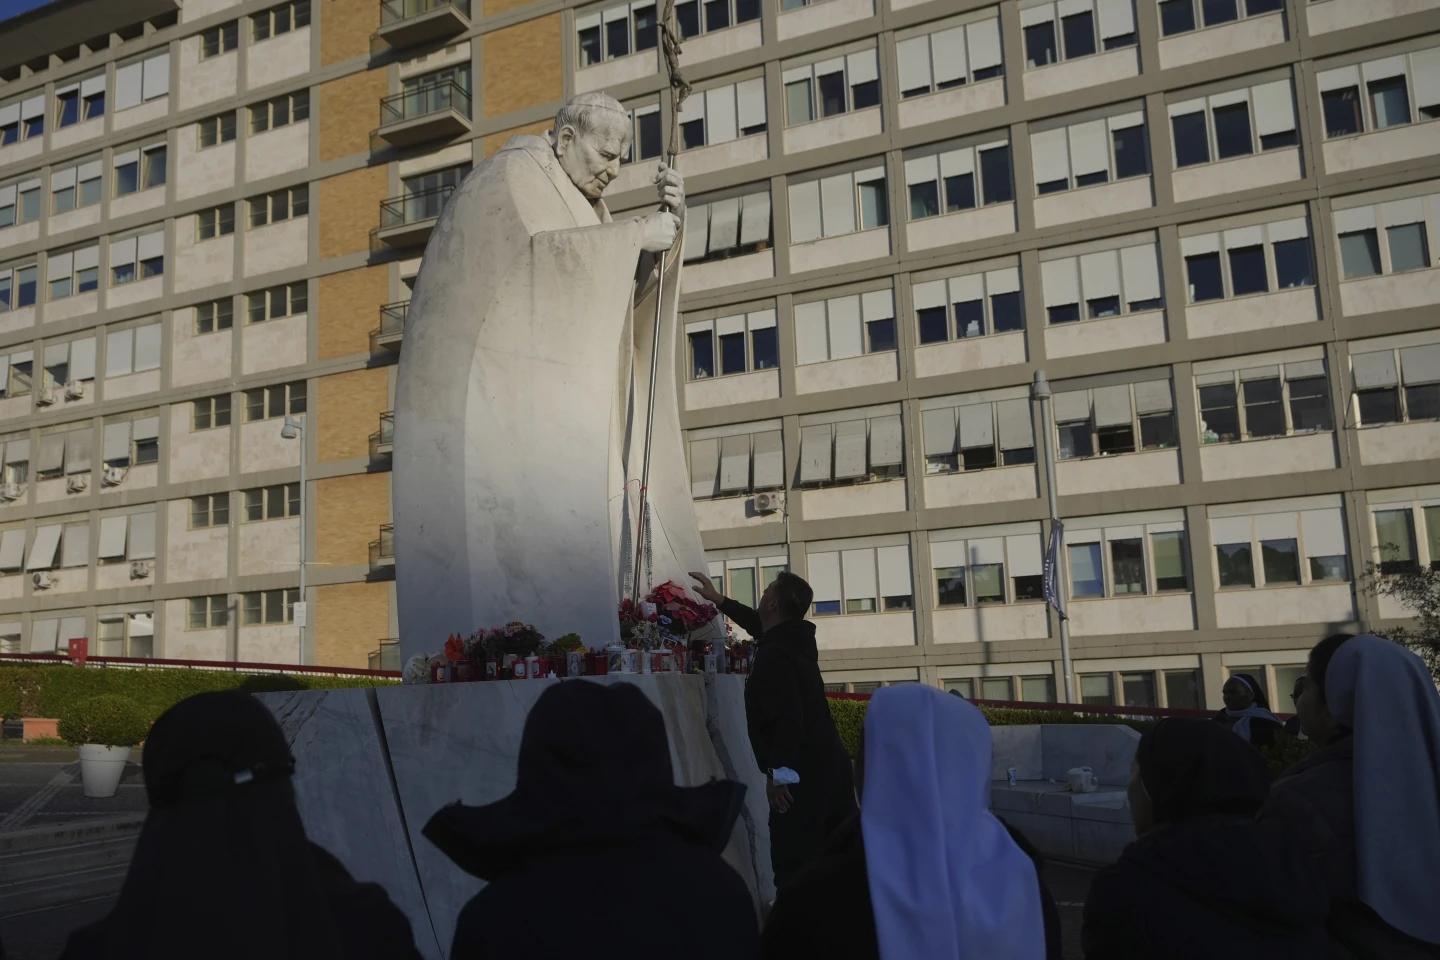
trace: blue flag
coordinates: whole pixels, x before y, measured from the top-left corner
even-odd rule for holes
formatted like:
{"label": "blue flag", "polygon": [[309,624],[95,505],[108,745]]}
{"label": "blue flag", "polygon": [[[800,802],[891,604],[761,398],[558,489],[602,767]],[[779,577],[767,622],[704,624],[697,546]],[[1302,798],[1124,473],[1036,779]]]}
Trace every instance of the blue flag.
{"label": "blue flag", "polygon": [[1051,526],[1051,531],[1044,559],[1043,572],[1043,593],[1045,601],[1059,613],[1062,618],[1066,616],[1059,583],[1059,559],[1063,536],[1063,523],[1058,519],[1053,519]]}

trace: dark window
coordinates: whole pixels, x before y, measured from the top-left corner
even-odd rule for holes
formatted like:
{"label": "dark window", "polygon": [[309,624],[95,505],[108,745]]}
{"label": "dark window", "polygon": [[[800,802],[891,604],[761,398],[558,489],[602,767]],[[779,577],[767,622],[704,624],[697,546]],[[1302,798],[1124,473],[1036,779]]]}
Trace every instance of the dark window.
{"label": "dark window", "polygon": [[1216,545],[1217,565],[1221,587],[1254,587],[1253,563],[1250,543]]}
{"label": "dark window", "polygon": [[936,568],[937,604],[941,606],[966,606],[965,567]]}
{"label": "dark window", "polygon": [[910,184],[908,188],[910,205],[910,216],[912,220],[921,219],[938,215],[939,207],[938,184],[934,181]]}
{"label": "dark window", "polygon": [[1284,5],[1283,0],[1246,0],[1246,11],[1247,15],[1252,17],[1265,13],[1282,10]]}
{"label": "dark window", "polygon": [[879,105],[879,84],[877,80],[854,84],[851,88],[852,109],[859,110]]}
{"label": "dark window", "polygon": [[754,369],[758,370],[778,367],[778,330],[774,326],[766,328],[751,331],[751,344]]}
{"label": "dark window", "polygon": [[1108,171],[1102,170],[1089,173],[1077,175],[1075,181],[1077,188],[1105,183],[1109,180]]}
{"label": "dark window", "polygon": [[1172,116],[1171,122],[1177,168],[1210,162],[1205,116],[1203,112]]}
{"label": "dark window", "polygon": [[1378,275],[1381,271],[1381,263],[1377,231],[1373,228],[1339,234],[1339,239],[1344,279],[1351,279]]}
{"label": "dark window", "polygon": [[1042,575],[1025,575],[1011,577],[1015,600],[1043,600],[1043,583],[1044,579]]}
{"label": "dark window", "polygon": [[638,159],[647,159],[660,156],[662,149],[661,119],[659,112],[654,112],[637,117],[638,137]]}
{"label": "dark window", "polygon": [[623,18],[618,20],[610,21],[604,25],[606,40],[606,47],[607,59],[612,59],[628,55],[630,51],[629,46],[629,18]]}
{"label": "dark window", "polygon": [[1178,709],[1199,709],[1202,705],[1200,701],[1198,671],[1185,670],[1187,671],[1166,671],[1164,677],[1167,703],[1168,707]]}
{"label": "dark window", "polygon": [[139,162],[132,162],[115,167],[115,188],[117,195],[126,195],[136,192],[139,188]]}
{"label": "dark window", "polygon": [[760,0],[736,0],[736,23],[743,23],[760,19],[761,14],[760,7]]}
{"label": "dark window", "polygon": [[1044,22],[1024,28],[1027,61],[1030,67],[1039,67],[1055,63],[1058,59],[1054,26],[1053,22]]}
{"label": "dark window", "polygon": [[1261,134],[1260,139],[1260,149],[1264,151],[1296,145],[1298,141],[1298,135],[1296,130],[1291,130],[1268,134]]}
{"label": "dark window", "polygon": [[78,123],[80,101],[78,89],[58,96],[59,105],[58,114],[58,126],[62,128]]}
{"label": "dark window", "polygon": [[992,331],[997,333],[1023,330],[1023,306],[1019,291],[991,295],[990,300]]}
{"label": "dark window", "polygon": [[1327,379],[1323,376],[1292,379],[1288,383],[1292,429],[1296,431],[1319,430],[1333,430],[1332,410],[1329,399]]}
{"label": "dark window", "polygon": [[1104,38],[1103,42],[1104,48],[1107,51],[1126,47],[1133,46],[1137,43],[1137,35],[1133,32],[1125,34],[1117,35]]}
{"label": "dark window", "polygon": [[1358,87],[1348,87],[1322,92],[1322,103],[1327,137],[1337,137],[1360,133],[1363,129],[1363,124]]}
{"label": "dark window", "polygon": [[1201,440],[1229,442],[1238,439],[1240,435],[1235,386],[1229,383],[1200,386],[1199,393],[1203,435]]}
{"label": "dark window", "polygon": [[1090,426],[1090,422],[1086,420],[1062,424],[1058,425],[1059,459],[1068,459],[1087,458],[1093,456],[1094,452]]}
{"label": "dark window", "polygon": [[1204,25],[1209,26],[1233,21],[1239,18],[1237,6],[1237,0],[1201,0],[1201,6]]}
{"label": "dark window", "polygon": [[1222,159],[1253,154],[1254,150],[1251,136],[1248,106],[1245,102],[1213,108],[1213,114],[1216,133],[1216,144],[1217,158]]}
{"label": "dark window", "polygon": [[1426,241],[1424,223],[1410,223],[1387,227],[1387,241],[1390,253],[1392,272],[1398,272],[1423,269],[1429,266],[1428,245]]}
{"label": "dark window", "polygon": [[924,344],[943,342],[948,341],[948,321],[946,307],[934,307],[918,309],[919,335],[919,343]]}
{"label": "dark window", "polygon": [[1175,425],[1172,413],[1160,413],[1139,416],[1141,449],[1162,449],[1176,447]]}
{"label": "dark window", "polygon": [[705,17],[705,27],[707,32],[727,28],[730,24],[730,17],[729,0],[707,0],[704,7]]}
{"label": "dark window", "polygon": [[1201,302],[1224,298],[1224,291],[1219,252],[1187,256],[1185,260],[1191,302]]}
{"label": "dark window", "polygon": [[677,22],[682,38],[690,38],[700,34],[699,5],[698,0],[688,0],[690,1],[677,3],[675,8],[676,12]]}
{"label": "dark window", "polygon": [[1411,120],[1409,101],[1404,76],[1399,76],[1370,81],[1367,86],[1376,130],[1409,124]]}
{"label": "dark window", "polygon": [[1060,324],[1078,321],[1080,319],[1079,304],[1064,304],[1063,305],[1051,306],[1047,308],[1047,317],[1050,324]]}
{"label": "dark window", "polygon": [[[1407,410],[1407,419],[1412,421],[1416,420],[1440,418],[1440,384],[1433,383],[1405,387]],[[1440,562],[1440,555],[1432,559],[1432,563]]]}
{"label": "dark window", "polygon": [[982,300],[974,300],[954,303],[956,323],[956,338],[964,338],[980,336],[985,333],[984,305]]}
{"label": "dark window", "polygon": [[1298,585],[1301,581],[1297,541],[1293,539],[1261,541],[1262,562],[1267,584],[1288,583]]}
{"label": "dark window", "polygon": [[1246,434],[1248,438],[1283,436],[1286,431],[1281,382],[1278,378],[1242,381],[1246,420]]}
{"label": "dark window", "polygon": [[1228,255],[1231,274],[1232,295],[1237,296],[1268,292],[1269,288],[1263,246],[1254,246],[1230,249]]}
{"label": "dark window", "polygon": [[[1142,594],[1147,593],[1143,542],[1139,537],[1109,540],[1113,594]],[[1127,685],[1127,703],[1131,702]]]}
{"label": "dark window", "polygon": [[967,173],[944,178],[946,198],[946,213],[975,208],[977,204],[974,173]]}
{"label": "dark window", "polygon": [[1093,15],[1089,10],[1072,15],[1063,17],[1061,21],[1065,58],[1071,59],[1096,53],[1096,45]]}
{"label": "dark window", "polygon": [[1120,300],[1118,296],[1108,296],[1110,297],[1096,298],[1087,300],[1087,316],[1092,319],[1116,316],[1120,315]]}
{"label": "dark window", "polygon": [[1098,450],[1103,455],[1126,453],[1134,452],[1135,448],[1133,427],[1129,425],[1117,425],[1098,428],[1096,432]]}
{"label": "dark window", "polygon": [[1120,179],[1149,174],[1149,168],[1143,126],[1135,126],[1112,131],[1112,141],[1114,150],[1116,178]]}
{"label": "dark window", "polygon": [[885,318],[867,322],[866,327],[868,343],[867,352],[877,352],[897,349],[894,318]]}
{"label": "dark window", "polygon": [[846,112],[845,82],[843,73],[838,72],[821,75],[817,78],[821,103],[821,116],[826,117]]}
{"label": "dark window", "polygon": [[992,468],[997,465],[996,450],[995,445],[964,448],[961,451],[961,460],[965,470],[969,471]]}
{"label": "dark window", "polygon": [[1360,422],[1363,426],[1379,423],[1395,423],[1401,420],[1397,389],[1391,387],[1356,391],[1358,401]]}
{"label": "dark window", "polygon": [[1003,451],[1003,463],[1007,466],[1033,464],[1035,460],[1035,452],[1033,447],[1008,449]]}
{"label": "dark window", "polygon": [[1066,191],[1069,187],[1068,179],[1048,181],[1037,184],[1037,194],[1042,195],[1052,193]]}
{"label": "dark window", "polygon": [[637,51],[652,49],[656,47],[658,38],[657,33],[656,7],[650,6],[633,10],[635,38],[635,46]]}
{"label": "dark window", "polygon": [[[1003,76],[1003,66],[998,64],[993,66],[973,70],[973,77],[976,82]],[[957,85],[965,81],[962,79],[958,79]]]}
{"label": "dark window", "polygon": [[1308,240],[1303,237],[1290,240],[1279,241],[1272,244],[1275,261],[1277,288],[1284,289],[1300,286],[1312,286],[1314,282]]}
{"label": "dark window", "polygon": [[1163,0],[1159,4],[1161,23],[1162,35],[1167,36],[1194,30],[1196,26],[1193,0]]}
{"label": "dark window", "polygon": [[746,361],[745,334],[741,331],[720,336],[721,364],[720,371],[722,375],[747,372]]}
{"label": "dark window", "polygon": [[696,149],[705,145],[704,119],[696,119],[680,124],[684,149]]}
{"label": "dark window", "polygon": [[711,377],[715,370],[713,337],[710,331],[700,331],[689,334],[691,357],[691,373],[692,379],[701,379]]}
{"label": "dark window", "polygon": [[1013,201],[1014,195],[1011,172],[1010,150],[1009,145],[979,152],[979,159],[985,204],[990,204]]}

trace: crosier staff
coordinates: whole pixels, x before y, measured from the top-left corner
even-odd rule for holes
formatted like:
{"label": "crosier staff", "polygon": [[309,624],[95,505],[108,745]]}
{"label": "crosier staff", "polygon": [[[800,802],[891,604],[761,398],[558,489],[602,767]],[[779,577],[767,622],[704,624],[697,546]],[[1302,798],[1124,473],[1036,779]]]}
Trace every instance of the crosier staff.
{"label": "crosier staff", "polygon": [[[661,254],[655,296],[655,313],[649,374],[648,402],[645,411],[646,426],[637,514],[637,529],[631,599],[637,606],[644,594],[642,579],[647,552],[651,549],[648,518],[648,481],[650,473],[658,367],[667,256]],[[691,92],[691,87],[682,75],[679,62],[680,37],[675,10],[675,0],[664,0],[659,29],[670,89],[670,126],[665,157],[666,167],[675,167],[679,134],[679,109]],[[677,256],[678,244],[667,253]]]}

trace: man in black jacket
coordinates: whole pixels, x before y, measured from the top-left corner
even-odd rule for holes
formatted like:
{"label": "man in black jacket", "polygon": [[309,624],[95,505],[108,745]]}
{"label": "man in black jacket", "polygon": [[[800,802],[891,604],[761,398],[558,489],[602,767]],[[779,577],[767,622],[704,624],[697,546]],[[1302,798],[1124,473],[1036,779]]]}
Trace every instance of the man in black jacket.
{"label": "man in black jacket", "polygon": [[772,861],[777,889],[782,887],[821,853],[826,837],[856,812],[851,764],[837,732],[827,704],[819,668],[814,624],[804,619],[814,595],[805,580],[788,572],[780,574],[766,589],[756,610],[721,595],[704,574],[692,573],[699,594],[757,640],[757,647],[745,693],[749,739],[758,764],[767,776]]}

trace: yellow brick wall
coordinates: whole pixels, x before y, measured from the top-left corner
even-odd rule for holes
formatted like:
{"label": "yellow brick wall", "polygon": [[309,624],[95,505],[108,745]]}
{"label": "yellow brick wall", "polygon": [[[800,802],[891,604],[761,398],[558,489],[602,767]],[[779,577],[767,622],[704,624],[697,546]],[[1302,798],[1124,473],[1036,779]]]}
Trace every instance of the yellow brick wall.
{"label": "yellow brick wall", "polygon": [[379,125],[379,102],[387,93],[386,71],[382,68],[354,73],[318,86],[314,123],[318,123],[318,147],[320,160],[325,161],[369,151],[369,133]]}
{"label": "yellow brick wall", "polygon": [[510,138],[523,134],[543,135],[549,131],[554,124],[550,119],[494,133],[485,136],[482,143],[483,157],[488,158],[501,149]]}
{"label": "yellow brick wall", "polygon": [[316,547],[315,563],[319,565],[352,565],[368,563],[368,544],[379,537],[379,526],[390,521],[390,475],[387,471],[321,479],[315,483]]}
{"label": "yellow brick wall", "polygon": [[380,640],[389,638],[391,632],[389,622],[391,582],[356,582],[314,587],[312,617],[315,664],[359,668],[368,667],[368,653],[377,648]]}
{"label": "yellow brick wall", "polygon": [[533,4],[537,0],[484,0],[483,12],[485,16],[490,17],[505,13]]}
{"label": "yellow brick wall", "polygon": [[376,0],[322,0],[321,9],[320,63],[325,66],[344,60],[370,54],[370,36],[378,29],[380,20],[380,3]]}
{"label": "yellow brick wall", "polygon": [[323,462],[368,456],[368,437],[378,429],[380,414],[389,408],[388,393],[389,367],[375,367],[321,377],[316,381],[313,405],[319,430],[317,441],[317,460]]}
{"label": "yellow brick wall", "polygon": [[482,75],[485,116],[496,116],[559,99],[563,94],[563,47],[561,41],[561,14],[555,13],[486,34],[482,37]]}
{"label": "yellow brick wall", "polygon": [[368,353],[370,349],[370,334],[379,325],[379,310],[388,300],[388,272],[385,266],[373,266],[323,276],[318,279],[317,302],[311,307],[318,312],[317,356],[322,360]]}
{"label": "yellow brick wall", "polygon": [[387,182],[387,169],[381,166],[363,168],[318,181],[314,186],[312,215],[319,215],[319,255],[323,259],[368,251],[370,232],[379,225],[379,202],[384,199]]}

